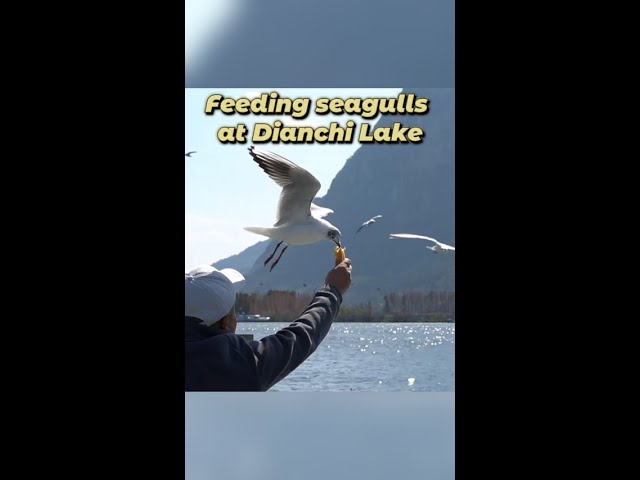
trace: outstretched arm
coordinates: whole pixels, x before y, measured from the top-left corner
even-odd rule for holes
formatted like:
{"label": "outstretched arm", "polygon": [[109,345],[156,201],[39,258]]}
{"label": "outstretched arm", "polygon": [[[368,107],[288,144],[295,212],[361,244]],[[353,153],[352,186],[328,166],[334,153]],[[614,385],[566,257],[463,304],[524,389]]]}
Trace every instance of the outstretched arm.
{"label": "outstretched arm", "polygon": [[342,299],[342,294],[346,292],[351,282],[351,262],[348,258],[331,270],[325,279],[325,286],[316,293],[314,299],[297,320],[281,330],[260,340],[251,343],[256,363],[260,389],[266,391],[289,374],[310,356],[327,335],[333,322],[338,314]]}

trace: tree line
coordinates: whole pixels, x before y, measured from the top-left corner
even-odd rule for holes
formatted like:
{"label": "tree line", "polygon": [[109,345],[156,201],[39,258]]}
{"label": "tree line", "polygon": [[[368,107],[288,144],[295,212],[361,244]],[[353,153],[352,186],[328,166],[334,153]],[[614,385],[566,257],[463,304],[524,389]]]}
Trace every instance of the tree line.
{"label": "tree line", "polygon": [[[373,304],[369,301],[358,305],[343,305],[336,321],[349,322],[398,322],[455,321],[455,291],[427,291],[425,292],[394,292],[385,294],[380,304]],[[236,313],[241,314],[258,314],[271,317],[271,321],[294,321],[309,304],[313,298],[313,293],[303,293],[287,290],[270,290],[266,293],[238,293],[236,303]]]}

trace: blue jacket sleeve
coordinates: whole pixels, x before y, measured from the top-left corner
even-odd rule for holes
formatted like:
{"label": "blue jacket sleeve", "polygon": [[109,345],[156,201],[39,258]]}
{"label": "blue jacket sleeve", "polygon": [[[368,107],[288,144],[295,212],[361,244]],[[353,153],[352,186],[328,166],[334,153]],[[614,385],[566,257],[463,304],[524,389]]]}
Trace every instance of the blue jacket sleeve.
{"label": "blue jacket sleeve", "polygon": [[272,335],[267,336],[258,341],[251,342],[256,362],[259,383],[261,391],[266,391],[289,374],[309,357],[327,335],[334,320],[338,314],[342,299],[340,291],[334,287],[325,286],[317,292],[313,300],[298,319],[285,328]]}

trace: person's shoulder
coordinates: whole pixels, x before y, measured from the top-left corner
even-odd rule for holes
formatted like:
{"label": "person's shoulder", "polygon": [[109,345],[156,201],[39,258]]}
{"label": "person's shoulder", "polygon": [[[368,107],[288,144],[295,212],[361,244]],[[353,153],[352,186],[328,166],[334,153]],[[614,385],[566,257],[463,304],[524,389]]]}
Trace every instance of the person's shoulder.
{"label": "person's shoulder", "polygon": [[222,332],[214,336],[196,341],[185,343],[185,353],[188,358],[195,359],[207,358],[210,359],[216,359],[216,361],[237,361],[241,358],[244,358],[246,362],[252,362],[254,358],[253,348],[242,337],[231,332]]}
{"label": "person's shoulder", "polygon": [[241,335],[231,332],[227,332],[222,335],[229,343],[231,347],[244,354],[254,351],[253,350],[251,343]]}
{"label": "person's shoulder", "polygon": [[242,350],[248,345],[246,340],[239,335],[232,332],[222,332],[210,338],[209,340],[214,340],[217,342],[229,343],[232,347]]}
{"label": "person's shoulder", "polygon": [[243,345],[247,344],[246,340],[240,335],[237,334],[232,332],[225,332],[223,335],[228,341],[234,345]]}

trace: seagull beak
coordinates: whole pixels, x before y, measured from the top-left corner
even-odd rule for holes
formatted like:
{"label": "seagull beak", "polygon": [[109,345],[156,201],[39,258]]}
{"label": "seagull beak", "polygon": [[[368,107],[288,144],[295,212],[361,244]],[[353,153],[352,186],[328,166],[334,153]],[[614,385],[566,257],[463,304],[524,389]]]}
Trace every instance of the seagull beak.
{"label": "seagull beak", "polygon": [[341,244],[339,240],[335,240],[335,239],[333,240],[339,248],[341,248]]}

